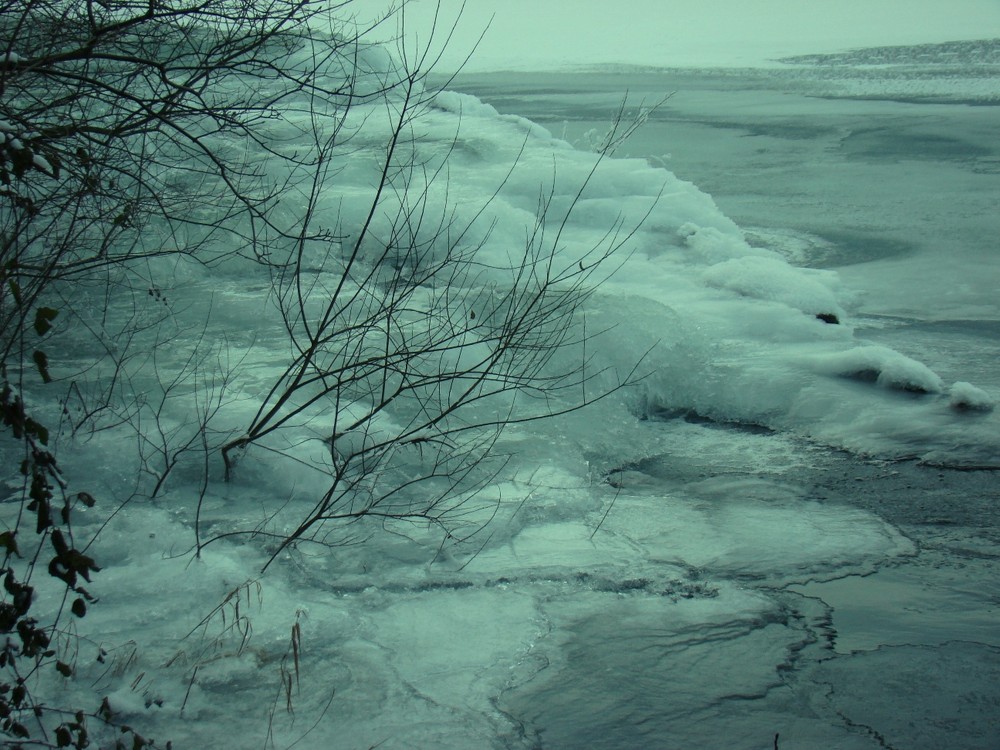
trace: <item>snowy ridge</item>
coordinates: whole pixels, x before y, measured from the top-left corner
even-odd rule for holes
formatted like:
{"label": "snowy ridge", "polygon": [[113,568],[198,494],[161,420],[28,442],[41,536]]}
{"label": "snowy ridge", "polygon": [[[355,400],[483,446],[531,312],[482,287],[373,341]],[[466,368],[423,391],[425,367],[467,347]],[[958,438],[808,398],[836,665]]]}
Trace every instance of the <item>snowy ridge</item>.
{"label": "snowy ridge", "polygon": [[803,66],[808,75],[818,78],[816,85],[817,95],[883,99],[977,103],[988,104],[1000,101],[996,83],[1000,70],[1000,39],[920,45],[867,48],[836,54],[808,55],[784,58],[778,62],[793,66]]}
{"label": "snowy ridge", "polygon": [[679,78],[692,73],[708,74],[721,78],[730,77],[746,86],[759,79],[780,80],[784,87],[817,97],[883,99],[922,102],[962,102],[985,105],[993,104],[1000,100],[996,84],[1000,71],[1000,39],[920,45],[865,48],[839,53],[802,55],[782,58],[755,67],[677,68],[635,65],[606,65],[574,68],[578,72],[659,75],[669,78]]}
{"label": "snowy ridge", "polygon": [[980,66],[1000,66],[1000,39],[961,41],[916,45],[906,45],[864,48],[839,53],[804,55],[782,58],[778,62],[800,65],[833,66],[953,66],[961,68]]}

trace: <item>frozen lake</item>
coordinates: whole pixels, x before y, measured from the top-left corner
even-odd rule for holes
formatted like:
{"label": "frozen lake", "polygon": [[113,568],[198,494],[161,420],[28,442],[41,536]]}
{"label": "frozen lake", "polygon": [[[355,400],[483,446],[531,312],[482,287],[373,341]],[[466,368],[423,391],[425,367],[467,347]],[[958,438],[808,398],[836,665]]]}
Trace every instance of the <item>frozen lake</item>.
{"label": "frozen lake", "polygon": [[[996,750],[1000,733],[1000,413],[1000,262],[1000,152],[994,66],[893,76],[864,62],[848,69],[478,75],[422,99],[401,170],[412,177],[380,193],[389,108],[377,97],[351,111],[351,137],[331,152],[329,177],[308,204],[325,226],[366,241],[306,245],[295,275],[304,327],[316,309],[396,285],[411,294],[381,330],[349,317],[328,343],[354,367],[362,352],[407,350],[390,332],[417,313],[441,309],[459,334],[432,357],[376,368],[382,389],[342,384],[280,402],[294,350],[273,277],[240,254],[214,267],[183,261],[149,265],[149,280],[120,295],[96,286],[95,342],[68,327],[53,338],[55,391],[36,383],[25,391],[59,432],[60,468],[100,501],[75,513],[74,530],[102,567],[93,584],[97,601],[74,631],[73,678],[35,677],[59,705],[109,705],[117,718],[177,747],[517,749],[640,748]],[[439,414],[456,429],[439,439],[416,428],[428,403],[387,386],[471,355],[484,362],[512,341],[489,332],[505,315],[504,291],[533,281],[601,278],[556,333],[567,341],[538,370],[554,391],[490,392],[491,378],[475,385],[467,410]],[[588,147],[601,138],[626,89],[635,107],[674,92],[613,159],[599,159]],[[464,430],[508,422],[489,437],[491,454],[458,478],[444,471]],[[227,475],[216,447],[245,434],[271,404],[275,421]],[[411,281],[437,253],[462,251],[468,272]],[[110,393],[118,412],[83,415],[91,393]],[[273,123],[288,150],[305,137],[292,120]],[[105,351],[125,330],[134,356],[118,363]],[[280,186],[289,176],[264,153],[255,154]],[[294,217],[302,197],[292,189],[275,204]],[[363,463],[372,442],[385,445],[376,470]],[[0,503],[0,522],[14,524],[20,503]],[[443,379],[446,396],[475,369]],[[292,535],[320,507],[323,522]],[[89,289],[69,288],[83,309]],[[551,308],[565,310],[562,286]]]}
{"label": "frozen lake", "polygon": [[[574,619],[572,605],[562,601],[548,606],[561,626],[565,660],[503,696],[499,704],[519,720],[538,747],[769,747],[774,733],[789,747],[995,748],[1000,741],[1000,568],[1000,489],[994,460],[979,470],[959,471],[906,461],[883,462],[796,444],[771,452],[781,437],[700,426],[714,435],[692,455],[688,438],[678,438],[677,450],[633,468],[639,489],[625,487],[606,523],[660,523],[644,506],[663,489],[703,498],[710,523],[723,524],[729,508],[742,526],[751,523],[745,504],[792,514],[759,522],[774,529],[741,532],[761,543],[755,563],[723,577],[748,595],[761,594],[775,602],[773,621],[727,622],[689,632],[653,601],[619,603]],[[852,98],[803,72],[659,71],[610,74],[494,74],[464,76],[455,85],[499,109],[527,117],[583,149],[601,137],[627,89],[632,110],[673,93],[618,153],[664,166],[707,192],[754,244],[781,249],[794,265],[836,270],[849,287],[864,291],[853,312],[857,335],[918,358],[946,377],[963,374],[994,393],[1000,390],[1000,210],[1000,107],[919,97]],[[787,586],[782,579],[797,553],[795,518],[814,517],[829,505],[869,510],[914,546],[907,553],[855,574],[826,571],[826,581]],[[657,584],[642,581],[633,588],[651,593]],[[727,568],[713,560],[712,579]],[[782,640],[797,628],[802,640]],[[773,580],[767,568],[786,571]]]}

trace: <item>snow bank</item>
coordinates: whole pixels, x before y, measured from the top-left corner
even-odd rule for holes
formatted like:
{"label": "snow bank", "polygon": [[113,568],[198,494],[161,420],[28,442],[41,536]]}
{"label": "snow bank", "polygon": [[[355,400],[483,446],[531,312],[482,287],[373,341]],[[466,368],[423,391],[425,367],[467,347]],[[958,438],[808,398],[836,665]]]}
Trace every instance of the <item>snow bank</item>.
{"label": "snow bank", "polygon": [[949,390],[951,407],[960,410],[991,411],[996,404],[996,400],[984,391],[967,382],[960,381],[953,384]]}
{"label": "snow bank", "polygon": [[[613,384],[613,371],[626,372],[641,358],[646,376],[639,391],[598,407],[609,426],[633,420],[636,400],[657,404],[661,414],[691,409],[710,418],[791,430],[860,452],[890,456],[960,454],[971,446],[993,450],[1000,444],[995,418],[963,423],[961,411],[982,413],[992,397],[958,385],[952,394],[956,407],[927,420],[928,404],[900,401],[892,393],[943,394],[946,389],[939,376],[917,359],[856,339],[851,318],[854,295],[834,272],[795,266],[779,248],[752,247],[706,193],[641,159],[614,159],[576,150],[538,126],[519,117],[499,115],[493,107],[468,94],[447,91],[436,93],[414,123],[407,153],[431,179],[387,197],[371,224],[370,249],[395,232],[396,210],[419,204],[422,221],[412,228],[426,260],[438,259],[446,249],[433,233],[444,224],[476,258],[476,273],[466,281],[480,290],[503,288],[511,283],[511,268],[533,245],[544,252],[555,246],[553,269],[558,272],[591,267],[610,247],[618,250],[594,272],[603,280],[585,310],[587,331],[597,336],[586,348],[595,372],[608,368],[593,385]],[[345,129],[354,133],[341,155],[335,155],[336,189],[324,194],[317,212],[349,236],[365,222],[386,133],[385,112],[375,105],[359,105]],[[566,367],[579,352],[568,352],[554,367]],[[330,267],[332,258],[316,256],[315,268]],[[295,214],[293,196],[281,209]],[[861,387],[841,388],[844,378]]]}
{"label": "snow bank", "polygon": [[813,361],[818,372],[873,382],[881,386],[920,393],[940,393],[945,389],[942,380],[925,365],[890,349],[878,346],[862,346],[839,352],[817,356]]}
{"label": "snow bank", "polygon": [[839,318],[846,314],[837,300],[833,288],[823,281],[836,281],[835,273],[792,268],[783,260],[750,256],[734,259],[715,264],[706,270],[704,277],[708,284],[733,291],[744,296],[779,302],[799,310],[816,315],[831,314]]}

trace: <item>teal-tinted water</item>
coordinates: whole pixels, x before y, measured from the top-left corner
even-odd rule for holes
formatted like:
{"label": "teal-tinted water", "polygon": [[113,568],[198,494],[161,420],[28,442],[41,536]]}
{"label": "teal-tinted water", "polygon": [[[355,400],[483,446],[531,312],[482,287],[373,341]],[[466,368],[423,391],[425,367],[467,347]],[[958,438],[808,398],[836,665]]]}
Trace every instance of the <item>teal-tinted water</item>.
{"label": "teal-tinted water", "polygon": [[[714,453],[695,460],[673,454],[636,466],[643,478],[724,506],[747,494],[756,502],[852,505],[876,513],[914,544],[914,552],[868,575],[797,586],[743,581],[749,592],[762,585],[780,605],[772,622],[740,623],[737,617],[681,638],[676,622],[661,631],[657,619],[672,614],[654,603],[613,604],[602,618],[589,606],[576,618],[572,595],[554,599],[547,614],[566,635],[564,663],[547,665],[505,693],[499,706],[522,725],[524,738],[538,747],[771,747],[797,747],[990,748],[1000,734],[996,680],[1000,672],[1000,570],[1000,487],[995,469],[960,471],[908,462],[882,463],[840,452],[815,453],[811,467],[782,474],[782,482],[761,481],[761,466],[734,467],[733,459],[747,438],[736,433],[718,438]],[[878,79],[870,77],[867,98],[837,95],[828,70],[821,75],[718,71],[607,74],[494,74],[459,79],[457,86],[505,112],[523,115],[583,149],[599,142],[627,90],[632,112],[673,92],[617,154],[646,158],[703,188],[744,230],[751,243],[777,250],[799,265],[837,269],[847,287],[858,291],[849,320],[859,338],[887,345],[927,363],[948,381],[966,377],[995,396],[1000,394],[1000,210],[1000,106],[949,100],[947,81],[926,82],[919,96],[878,95]],[[770,652],[769,629],[799,629],[799,645]]]}

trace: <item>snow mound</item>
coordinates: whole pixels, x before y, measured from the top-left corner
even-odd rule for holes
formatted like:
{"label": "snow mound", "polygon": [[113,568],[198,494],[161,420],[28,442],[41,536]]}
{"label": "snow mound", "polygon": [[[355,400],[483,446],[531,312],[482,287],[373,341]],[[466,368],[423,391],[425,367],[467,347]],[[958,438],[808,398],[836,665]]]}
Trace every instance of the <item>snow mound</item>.
{"label": "snow mound", "polygon": [[748,256],[717,263],[706,270],[704,276],[707,283],[713,286],[730,290],[747,297],[779,302],[813,315],[834,315],[841,319],[845,313],[836,300],[832,287],[836,282],[836,273],[807,269],[793,268],[786,262],[773,258]]}
{"label": "snow mound", "polygon": [[860,346],[846,351],[817,356],[814,362],[817,371],[824,374],[874,382],[883,387],[918,393],[942,393],[945,389],[941,378],[923,364],[893,350],[879,346]]}
{"label": "snow mound", "polygon": [[996,403],[992,397],[984,391],[967,382],[960,381],[953,384],[949,391],[951,408],[961,411],[979,411],[983,412],[992,411]]}

